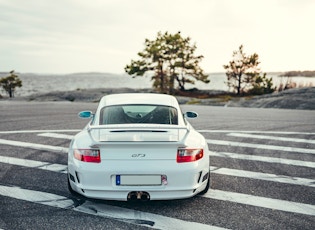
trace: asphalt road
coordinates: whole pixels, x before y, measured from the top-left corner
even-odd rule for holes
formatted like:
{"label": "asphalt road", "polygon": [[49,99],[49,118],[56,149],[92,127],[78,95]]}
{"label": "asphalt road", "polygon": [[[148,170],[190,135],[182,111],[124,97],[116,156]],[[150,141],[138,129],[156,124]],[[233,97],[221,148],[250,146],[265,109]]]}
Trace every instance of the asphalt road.
{"label": "asphalt road", "polygon": [[175,229],[314,229],[315,223],[315,111],[301,110],[233,108],[185,105],[181,107],[183,111],[193,110],[199,113],[199,117],[190,123],[207,138],[211,152],[211,188],[206,195],[183,200],[139,202],[134,203],[96,200],[89,200],[73,197],[67,190],[66,170],[67,158],[66,152],[71,136],[84,127],[87,121],[78,119],[76,114],[82,110],[96,110],[97,103],[43,102],[26,102],[0,101],[0,229]]}

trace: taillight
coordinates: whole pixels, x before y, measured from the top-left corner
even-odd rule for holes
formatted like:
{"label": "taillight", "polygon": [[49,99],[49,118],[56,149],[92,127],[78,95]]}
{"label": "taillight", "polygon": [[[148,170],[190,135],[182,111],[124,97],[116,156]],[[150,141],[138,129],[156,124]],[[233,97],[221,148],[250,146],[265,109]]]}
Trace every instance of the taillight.
{"label": "taillight", "polygon": [[204,154],[203,153],[203,149],[195,148],[179,148],[177,152],[177,163],[191,162],[196,161],[202,158]]}
{"label": "taillight", "polygon": [[74,158],[80,161],[86,162],[99,163],[101,162],[100,154],[100,150],[96,149],[74,149],[73,155],[74,153]]}

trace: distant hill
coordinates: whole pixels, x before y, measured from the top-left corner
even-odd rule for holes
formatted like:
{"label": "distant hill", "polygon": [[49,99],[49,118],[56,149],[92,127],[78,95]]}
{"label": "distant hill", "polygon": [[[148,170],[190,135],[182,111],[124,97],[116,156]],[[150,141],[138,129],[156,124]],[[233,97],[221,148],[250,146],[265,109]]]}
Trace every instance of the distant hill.
{"label": "distant hill", "polygon": [[288,77],[296,77],[300,76],[305,77],[315,77],[315,71],[289,71],[284,73],[283,73],[279,76]]}

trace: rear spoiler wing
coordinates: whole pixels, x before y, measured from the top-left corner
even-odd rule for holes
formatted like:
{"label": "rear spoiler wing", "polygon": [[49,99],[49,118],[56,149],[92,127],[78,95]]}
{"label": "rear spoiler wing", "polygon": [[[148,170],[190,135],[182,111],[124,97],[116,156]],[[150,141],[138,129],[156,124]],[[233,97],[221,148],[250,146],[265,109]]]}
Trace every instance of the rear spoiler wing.
{"label": "rear spoiler wing", "polygon": [[122,124],[124,125],[104,125],[94,126],[88,125],[87,130],[90,136],[96,143],[105,142],[122,142],[120,141],[129,142],[131,141],[136,142],[177,142],[184,139],[188,134],[190,130],[188,125],[188,127],[169,125],[156,125],[152,124],[134,125]]}
{"label": "rear spoiler wing", "polygon": [[190,131],[190,126],[185,127],[187,126],[168,125],[164,125],[146,124],[137,124],[135,127],[135,124],[125,124],[105,125],[99,125],[95,126],[95,125],[88,124],[87,129],[89,131],[97,129],[112,129],[113,131],[117,130],[143,131],[148,130],[168,130],[177,129]]}

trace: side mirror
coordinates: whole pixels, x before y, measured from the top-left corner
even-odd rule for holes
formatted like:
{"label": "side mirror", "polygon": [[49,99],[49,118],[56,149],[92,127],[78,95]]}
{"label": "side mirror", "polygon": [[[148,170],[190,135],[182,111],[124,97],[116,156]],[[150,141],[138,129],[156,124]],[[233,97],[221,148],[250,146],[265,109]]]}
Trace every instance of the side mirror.
{"label": "side mirror", "polygon": [[90,118],[91,118],[95,115],[90,111],[82,111],[77,115],[81,118],[85,118],[83,119]]}
{"label": "side mirror", "polygon": [[187,112],[183,115],[187,118],[194,118],[198,117],[198,114],[195,112],[189,111],[191,112]]}

